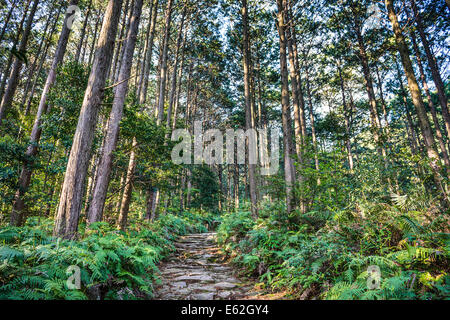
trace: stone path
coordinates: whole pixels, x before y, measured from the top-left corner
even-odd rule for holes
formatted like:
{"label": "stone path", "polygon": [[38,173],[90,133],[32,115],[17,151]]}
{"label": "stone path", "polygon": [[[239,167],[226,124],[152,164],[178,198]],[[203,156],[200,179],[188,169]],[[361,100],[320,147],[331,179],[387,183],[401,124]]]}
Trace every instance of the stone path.
{"label": "stone path", "polygon": [[175,254],[160,266],[162,283],[156,287],[154,299],[161,300],[218,300],[241,299],[249,299],[254,297],[259,293],[253,289],[253,285],[238,278],[232,268],[223,261],[224,258],[216,244],[216,233],[204,233],[202,234],[193,234],[180,238],[175,245],[177,250]]}

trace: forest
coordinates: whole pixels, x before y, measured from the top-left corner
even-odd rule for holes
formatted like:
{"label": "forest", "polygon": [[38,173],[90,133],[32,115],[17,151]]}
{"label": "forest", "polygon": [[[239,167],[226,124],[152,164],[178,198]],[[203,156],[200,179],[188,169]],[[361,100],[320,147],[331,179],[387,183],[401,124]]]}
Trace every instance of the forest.
{"label": "forest", "polygon": [[448,99],[450,92],[450,0],[0,0],[0,300],[427,300],[450,299],[450,117]]}

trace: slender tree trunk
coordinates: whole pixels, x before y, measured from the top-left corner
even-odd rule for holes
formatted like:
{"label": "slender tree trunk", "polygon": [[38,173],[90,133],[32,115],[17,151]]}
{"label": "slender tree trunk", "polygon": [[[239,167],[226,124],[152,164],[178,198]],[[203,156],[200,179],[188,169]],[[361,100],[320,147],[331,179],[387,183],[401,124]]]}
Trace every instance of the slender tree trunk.
{"label": "slender tree trunk", "polygon": [[78,44],[77,49],[75,56],[75,59],[78,63],[80,56],[82,47],[84,39],[86,34],[87,24],[90,16],[92,3],[92,0],[89,0],[89,2],[85,18],[81,32],[80,39]]}
{"label": "slender tree trunk", "polygon": [[148,45],[148,49],[146,53],[146,60],[144,69],[142,73],[143,77],[143,85],[141,89],[140,94],[139,100],[142,105],[146,102],[148,85],[149,81],[148,82],[150,71],[152,65],[152,61],[153,45],[155,33],[157,16],[158,14],[158,6],[159,2],[158,0],[154,0],[152,18],[151,23],[149,40]]}
{"label": "slender tree trunk", "polygon": [[101,221],[112,169],[113,154],[116,149],[120,126],[120,122],[122,118],[124,105],[128,89],[128,81],[130,76],[132,63],[139,27],[139,23],[143,4],[143,0],[135,0],[133,12],[131,19],[130,28],[128,32],[124,55],[118,80],[119,84],[115,89],[113,103],[109,119],[105,142],[99,165],[98,177],[95,182],[91,204],[88,213],[88,219],[89,223]]}
{"label": "slender tree trunk", "polygon": [[[41,134],[41,122],[43,114],[46,112],[47,106],[47,100],[49,92],[55,81],[56,77],[56,73],[58,66],[62,61],[65,53],[70,33],[70,29],[67,26],[66,21],[70,18],[70,14],[66,14],[63,26],[51,67],[42,93],[40,102],[31,134],[30,141],[26,153],[26,157],[27,161],[23,164],[19,180],[19,187],[16,193],[12,213],[10,219],[11,225],[21,225],[24,221],[23,213],[24,211],[24,196],[28,189],[31,181],[33,160],[32,160],[37,153]],[[79,0],[72,0],[71,4],[76,5]]]}
{"label": "slender tree trunk", "polygon": [[136,164],[136,154],[135,150],[137,146],[137,142],[136,138],[133,138],[132,150],[130,155],[129,166],[128,164],[127,174],[125,182],[125,186],[123,194],[122,202],[118,222],[118,226],[120,230],[125,231],[126,229],[128,218],[129,208],[131,200],[133,187],[135,170]]}
{"label": "slender tree trunk", "polygon": [[146,205],[146,213],[145,218],[146,220],[150,220],[151,218],[154,196],[153,198],[152,186],[150,186],[148,190],[146,192],[146,200],[147,198]]}
{"label": "slender tree trunk", "polygon": [[233,182],[234,186],[233,191],[234,189],[234,207],[236,211],[238,210],[240,205],[239,196],[239,165],[237,162],[236,149],[235,152],[235,156],[234,173]]}
{"label": "slender tree trunk", "polygon": [[297,38],[292,11],[292,1],[288,1],[289,3],[288,9],[289,19],[289,27],[287,30],[291,29],[291,35],[292,39],[291,41],[289,35],[287,40],[292,42],[292,46],[294,57],[294,66],[296,73],[296,77],[299,105],[298,111],[299,115],[298,114],[299,119],[302,142],[303,146],[306,146],[307,134],[305,109],[305,102],[302,84],[302,80],[300,70],[300,64],[297,45]]}
{"label": "slender tree trunk", "polygon": [[[24,61],[16,57],[14,61],[6,89],[5,93],[3,96],[0,107],[0,126],[2,121],[6,116],[7,110],[11,107],[16,90],[18,85],[20,73]],[[22,37],[19,47],[18,52],[25,52],[31,31],[34,18],[39,0],[35,0],[31,9]]]}
{"label": "slender tree trunk", "polygon": [[[49,27],[52,21],[51,19],[47,19],[44,28],[35,57],[32,64],[25,72],[27,75],[27,79],[21,101],[20,105],[23,112],[24,106],[28,97],[28,93],[30,89],[31,84],[34,77],[34,73],[36,70],[37,63],[42,52],[42,48],[49,38],[53,36],[53,29],[48,35],[47,32]],[[53,14],[53,10],[55,6],[53,2],[53,4],[49,9],[52,15]],[[59,9],[56,18],[56,23],[59,19],[60,11]],[[44,56],[46,53],[44,51]]]}
{"label": "slender tree trunk", "polygon": [[283,133],[284,155],[284,169],[286,189],[286,204],[287,212],[289,213],[293,211],[295,207],[295,198],[293,190],[295,179],[295,172],[293,162],[291,158],[290,152],[292,149],[291,119],[290,114],[289,91],[287,61],[286,19],[286,0],[277,0],[277,5],[278,9],[277,16],[277,27],[279,35],[280,47],[280,61],[281,83],[282,123]]}
{"label": "slender tree trunk", "polygon": [[0,44],[3,40],[3,38],[7,28],[12,14],[15,8],[16,8],[17,0],[13,0],[10,6],[10,8],[5,18],[1,33],[0,34]]}
{"label": "slender tree trunk", "polygon": [[447,98],[443,81],[439,71],[439,67],[436,58],[432,52],[430,44],[425,33],[425,29],[423,25],[421,16],[416,5],[415,0],[410,0],[413,9],[414,15],[416,22],[417,30],[422,41],[423,46],[426,54],[429,66],[431,70],[433,80],[436,86],[437,91],[439,100],[441,107],[446,129],[447,135],[450,139],[450,116],[447,104]]}
{"label": "slender tree trunk", "polygon": [[77,231],[82,202],[84,179],[85,181],[93,138],[99,110],[103,98],[107,72],[110,67],[120,12],[123,0],[110,0],[107,6],[99,39],[97,49],[79,117],[77,128],[75,133],[62,188],[58,210],[55,223],[54,235],[66,238],[72,238]]}
{"label": "slender tree trunk", "polygon": [[[242,10],[243,32],[243,58],[244,80],[244,90],[246,110],[245,114],[246,128],[247,130],[251,129],[254,130],[254,112],[251,101],[251,91],[250,84],[251,80],[250,76],[250,57],[248,23],[248,13],[247,0],[242,0]],[[256,164],[248,162],[249,188],[252,215],[255,220],[258,216],[258,211],[256,183]],[[257,150],[250,150],[250,146],[257,148],[255,146],[251,145],[249,140],[247,140],[248,151],[247,158],[252,159],[248,154],[252,153],[257,156]]]}
{"label": "slender tree trunk", "polygon": [[386,151],[382,145],[381,136],[380,132],[381,128],[380,118],[377,110],[377,106],[376,99],[374,91],[373,83],[370,71],[369,62],[364,41],[362,34],[361,27],[355,23],[354,30],[356,34],[359,50],[359,56],[363,70],[364,78],[365,85],[369,100],[370,113],[371,125],[371,130],[374,137],[377,148],[381,157],[386,161]]}
{"label": "slender tree trunk", "polygon": [[375,70],[377,77],[377,84],[382,107],[383,117],[385,122],[385,126],[388,136],[390,133],[390,131],[388,118],[387,105],[384,97],[383,86],[382,80],[380,75],[378,66],[379,65],[375,64]]}
{"label": "slender tree trunk", "polygon": [[[1,67],[2,73],[2,78],[0,86],[0,98],[3,98],[3,94],[6,86],[6,82],[13,62],[14,60],[14,55],[11,51],[9,54],[7,63],[3,66]],[[31,1],[32,0],[28,0],[25,5],[24,7],[22,19],[18,25],[17,31],[15,35],[11,49],[16,49],[17,45],[19,42],[21,34],[22,34],[23,28],[27,15]],[[1,104],[1,99],[0,101],[0,106]]]}
{"label": "slender tree trunk", "polygon": [[447,175],[450,176],[449,172],[450,168],[450,162],[449,157],[446,146],[444,142],[444,138],[441,129],[439,121],[437,116],[437,112],[433,102],[431,94],[428,86],[420,53],[415,36],[414,31],[411,31],[411,37],[419,71],[422,82],[423,88],[425,92],[428,102],[432,116],[435,128],[437,140],[441,149],[442,154],[442,158],[446,167],[447,171]]}
{"label": "slender tree trunk", "polygon": [[28,99],[27,105],[25,109],[25,116],[28,116],[30,112],[31,106],[31,105],[39,78],[39,76],[43,67],[45,61],[47,57],[48,50],[51,44],[51,40],[54,33],[56,29],[60,14],[61,14],[63,8],[61,8],[58,12],[58,14],[56,18],[53,23],[51,31],[49,36],[47,39],[43,54],[42,54],[36,74],[35,78],[33,82],[31,91],[30,95]]}
{"label": "slender tree trunk", "polygon": [[397,74],[400,85],[400,90],[407,118],[407,122],[410,129],[410,142],[411,150],[413,154],[418,154],[419,150],[418,145],[418,138],[416,133],[416,129],[410,112],[409,109],[407,98],[407,93],[403,84],[400,67],[398,62],[396,58],[394,56],[394,60],[396,65]]}
{"label": "slender tree trunk", "polygon": [[[303,153],[306,142],[306,125],[304,119],[304,109],[305,111],[303,92],[301,93],[302,97],[300,99],[300,94],[299,90],[300,86],[297,81],[298,77],[297,75],[298,71],[296,67],[297,64],[295,58],[293,40],[294,29],[290,20],[290,26],[286,28],[286,35],[289,52],[289,69],[291,80],[291,84],[294,116],[295,150],[297,155],[300,172],[297,177],[300,188],[303,189],[304,185],[303,169],[304,159]],[[300,209],[301,213],[306,213],[306,203],[301,191],[300,202]]]}
{"label": "slender tree trunk", "polygon": [[[185,6],[182,15],[179,27],[178,28],[178,35],[176,47],[175,58],[172,74],[171,84],[171,88],[169,98],[169,103],[167,115],[167,121],[166,126],[167,130],[167,136],[168,134],[171,127],[172,117],[172,113],[176,92],[177,88],[178,66],[180,58],[180,50],[182,50],[182,44],[184,36],[183,28],[187,11],[187,6]],[[166,138],[167,141],[168,136]]]}
{"label": "slender tree trunk", "polygon": [[[121,41],[121,48],[119,52],[118,59],[118,64],[117,64],[115,69],[114,70],[114,83],[118,83],[119,76],[124,55],[127,41],[128,41],[127,37],[123,38],[125,39],[120,39]],[[133,13],[133,9],[135,0],[131,0],[128,9],[128,19],[126,14],[124,17],[126,23],[124,31],[126,37],[130,28],[130,25],[131,17]]]}
{"label": "slender tree trunk", "polygon": [[[149,16],[147,24],[147,28],[145,34],[145,38],[144,57],[141,64],[140,69],[140,75],[139,79],[138,92],[137,96],[140,102],[141,97],[144,93],[143,91],[145,82],[149,79],[145,77],[147,65],[151,65],[151,52],[153,48],[153,40],[154,34],[152,35],[153,30],[155,25],[153,22],[156,14],[157,14],[158,0],[151,0],[149,12]],[[144,97],[141,99],[144,100]]]}
{"label": "slender tree trunk", "polygon": [[102,18],[100,17],[99,16],[96,20],[95,26],[94,33],[92,40],[91,46],[88,59],[88,65],[92,65],[92,61],[96,48],[96,44],[98,32],[98,28],[100,24],[100,22]]}
{"label": "slender tree trunk", "polygon": [[180,95],[182,87],[183,72],[185,61],[185,50],[187,38],[187,29],[186,27],[185,32],[185,33],[183,37],[183,43],[181,47],[182,54],[180,67],[178,70],[178,79],[179,79],[177,88],[176,89],[175,99],[174,103],[174,107],[172,125],[172,130],[175,130],[177,121],[179,104],[180,102]]}
{"label": "slender tree trunk", "polygon": [[404,70],[408,81],[408,85],[417,114],[419,119],[419,123],[424,139],[428,157],[433,174],[436,186],[448,206],[449,201],[445,189],[442,183],[442,179],[440,172],[439,157],[435,149],[433,136],[426,112],[424,104],[414,72],[411,60],[410,61],[409,50],[406,43],[394,9],[393,0],[385,0],[385,3],[395,36],[397,45],[401,58]]}
{"label": "slender tree trunk", "polygon": [[119,21],[121,17],[122,19],[120,31],[118,37],[118,39],[116,39],[116,43],[114,51],[113,62],[111,66],[111,70],[109,72],[108,77],[111,82],[115,82],[115,78],[117,67],[118,69],[119,58],[121,54],[122,45],[125,40],[123,39],[126,33],[126,27],[127,23],[128,11],[130,0],[126,0],[124,8],[119,19]]}
{"label": "slender tree trunk", "polygon": [[163,121],[164,115],[165,93],[167,73],[168,48],[169,42],[170,28],[172,13],[172,8],[173,0],[168,0],[165,15],[165,29],[162,47],[162,52],[160,68],[160,75],[158,99],[157,112],[157,124],[159,124]]}
{"label": "slender tree trunk", "polygon": [[340,80],[340,84],[343,102],[344,116],[345,123],[346,133],[345,145],[347,150],[348,160],[349,165],[350,173],[353,173],[354,168],[352,151],[351,146],[351,133],[350,129],[349,110],[346,99],[345,90],[344,79],[343,77],[341,68],[339,62],[338,64],[338,68]]}

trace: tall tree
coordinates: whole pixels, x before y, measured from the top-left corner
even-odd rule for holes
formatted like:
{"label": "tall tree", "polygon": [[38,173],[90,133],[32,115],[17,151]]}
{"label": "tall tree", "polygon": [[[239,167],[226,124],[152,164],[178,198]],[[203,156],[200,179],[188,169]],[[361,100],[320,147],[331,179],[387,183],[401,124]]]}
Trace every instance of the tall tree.
{"label": "tall tree", "polygon": [[68,162],[60,197],[53,235],[71,239],[77,231],[82,202],[84,181],[86,177],[95,126],[97,122],[97,117],[104,94],[104,88],[108,71],[110,67],[119,18],[123,0],[110,0],[107,5],[97,46],[95,57],[84,98]]}
{"label": "tall tree", "polygon": [[442,109],[442,112],[448,137],[450,137],[450,116],[447,103],[447,98],[443,81],[439,71],[439,67],[435,56],[432,52],[430,44],[426,34],[422,19],[416,4],[415,0],[410,0],[413,10],[417,28],[419,34],[426,54],[429,67],[431,70],[432,77],[436,87],[440,104]]}
{"label": "tall tree", "polygon": [[444,201],[449,205],[449,199],[443,184],[443,180],[440,173],[441,169],[440,165],[439,156],[435,148],[434,139],[430,124],[427,116],[426,111],[418,83],[414,73],[413,67],[410,58],[409,50],[402,32],[394,7],[393,0],[385,0],[385,3],[388,14],[395,36],[396,42],[408,83],[408,85],[416,111],[419,119],[419,123],[425,143],[426,150],[435,181],[436,187],[441,194]]}
{"label": "tall tree", "polygon": [[[20,73],[24,62],[23,58],[17,56],[14,61],[10,75],[8,81],[8,85],[2,99],[0,106],[0,126],[6,115],[6,111],[11,107],[16,90],[18,85]],[[34,18],[39,0],[34,0],[31,10],[28,16],[27,22],[23,33],[19,47],[17,51],[20,53],[25,54],[28,42],[29,37],[31,32]]]}
{"label": "tall tree", "polygon": [[[55,81],[58,67],[63,60],[66,50],[71,30],[68,26],[67,22],[74,13],[72,12],[67,12],[64,21],[56,50],[53,59],[51,67],[48,73],[46,81],[42,92],[41,97],[30,138],[30,142],[26,152],[26,162],[23,164],[19,180],[19,187],[16,193],[12,213],[10,217],[10,223],[13,225],[20,225],[24,222],[23,215],[25,205],[24,200],[24,196],[28,189],[31,181],[33,162],[34,157],[37,154],[41,135],[42,128],[41,124],[42,120],[42,116],[46,113],[48,107],[47,102],[49,92]],[[77,5],[79,0],[71,0],[70,5]]]}
{"label": "tall tree", "polygon": [[289,213],[293,211],[295,207],[295,200],[293,188],[296,180],[294,166],[291,156],[292,145],[291,118],[290,113],[289,90],[287,62],[287,49],[286,30],[287,26],[286,21],[286,11],[287,5],[286,0],[277,0],[277,6],[278,10],[277,15],[277,27],[279,35],[280,47],[280,62],[281,84],[282,123],[283,133],[284,157],[284,170],[286,189],[286,204],[287,212]]}
{"label": "tall tree", "polygon": [[118,81],[119,84],[115,88],[113,103],[108,123],[108,127],[101,157],[98,167],[98,177],[95,181],[93,189],[92,200],[89,207],[88,216],[89,223],[97,222],[102,220],[103,210],[109,184],[113,158],[113,154],[116,148],[119,134],[119,128],[123,113],[124,104],[128,89],[128,84],[130,76],[133,58],[139,27],[139,23],[142,10],[143,0],[135,0],[132,17],[131,18],[124,54]]}
{"label": "tall tree", "polygon": [[[244,80],[245,111],[245,118],[246,130],[255,129],[255,122],[254,117],[255,113],[251,101],[251,94],[250,63],[251,65],[250,58],[248,20],[248,9],[247,0],[242,0],[242,12],[243,34],[243,58]],[[258,215],[256,181],[256,164],[249,162],[248,163],[249,187],[252,215],[255,219]],[[247,141],[248,152],[247,159],[253,160],[250,154],[258,155],[257,154],[256,146],[250,143],[250,137]],[[255,148],[254,150],[250,150],[251,147]]]}
{"label": "tall tree", "polygon": [[161,55],[160,71],[159,82],[159,89],[157,103],[157,123],[159,124],[163,121],[164,115],[164,109],[166,93],[167,68],[168,60],[168,49],[169,43],[170,29],[172,14],[172,10],[173,0],[168,0],[165,15],[165,29],[163,39]]}

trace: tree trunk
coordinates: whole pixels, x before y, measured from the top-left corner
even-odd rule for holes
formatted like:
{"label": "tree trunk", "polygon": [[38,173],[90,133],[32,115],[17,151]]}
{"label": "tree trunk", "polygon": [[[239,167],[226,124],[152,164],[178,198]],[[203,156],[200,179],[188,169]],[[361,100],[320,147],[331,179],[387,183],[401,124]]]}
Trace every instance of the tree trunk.
{"label": "tree trunk", "polygon": [[354,30],[356,34],[359,50],[359,56],[363,70],[364,78],[365,85],[369,100],[370,113],[371,125],[371,130],[379,153],[385,162],[386,158],[386,151],[382,145],[381,136],[380,132],[381,128],[380,118],[377,110],[377,106],[376,99],[374,91],[373,83],[370,71],[369,62],[365,45],[364,40],[362,34],[361,27],[355,23]]}
{"label": "tree trunk", "polygon": [[56,236],[67,238],[72,238],[77,231],[82,202],[84,180],[85,180],[95,128],[97,121],[97,117],[104,94],[104,89],[107,73],[110,67],[114,45],[118,22],[120,15],[122,0],[109,0],[103,21],[103,25],[100,34],[95,57],[84,98],[68,162],[60,198],[58,210],[55,223],[54,234]]}
{"label": "tree trunk", "polygon": [[[58,65],[62,62],[66,49],[70,33],[70,29],[67,26],[66,21],[70,18],[71,14],[66,14],[56,51],[44,87],[32,130],[29,144],[26,153],[26,157],[27,161],[23,164],[19,180],[19,187],[16,193],[10,220],[11,225],[20,226],[24,221],[23,213],[24,211],[24,196],[28,189],[31,181],[33,162],[34,157],[37,153],[42,129],[41,124],[42,117],[47,109],[47,100],[49,92],[55,81]],[[72,0],[71,4],[76,5],[79,0]]]}
{"label": "tree trunk", "polygon": [[[182,15],[179,27],[178,28],[178,36],[176,46],[175,59],[172,74],[171,84],[171,88],[169,98],[169,103],[167,115],[167,124],[166,122],[167,133],[165,134],[169,135],[169,130],[171,127],[171,123],[172,113],[177,85],[178,70],[178,66],[180,58],[180,50],[182,47],[182,43],[184,36],[183,28],[187,11],[187,6],[185,5]],[[168,137],[167,135],[166,141]]]}
{"label": "tree trunk", "polygon": [[291,30],[292,43],[294,58],[294,65],[296,72],[296,81],[298,86],[297,90],[298,92],[299,106],[298,110],[299,116],[299,120],[302,138],[303,139],[302,143],[304,147],[306,144],[307,134],[305,109],[305,103],[302,85],[302,81],[300,71],[300,65],[298,53],[297,42],[297,37],[294,22],[292,11],[292,1],[289,1],[288,13],[289,15],[289,28],[287,28]]}
{"label": "tree trunk", "polygon": [[122,18],[120,31],[118,37],[116,41],[113,58],[113,62],[111,66],[111,69],[108,74],[108,78],[111,82],[115,82],[115,79],[116,71],[118,68],[119,58],[121,54],[122,45],[125,40],[123,39],[126,33],[127,18],[128,14],[130,0],[126,0],[125,5],[123,11],[123,13],[121,12],[119,20]]}
{"label": "tree trunk", "polygon": [[[245,113],[246,130],[250,129],[254,130],[254,111],[252,107],[250,82],[251,82],[249,69],[250,65],[249,33],[248,30],[248,13],[247,0],[242,0],[242,11],[243,33],[243,58],[244,80],[244,86],[245,104],[246,108]],[[256,183],[256,164],[248,162],[249,188],[252,215],[255,220],[258,216],[258,211]],[[250,150],[251,145],[249,140],[247,140],[248,151],[247,158],[251,160],[250,153],[257,155],[258,154],[257,150]]]}
{"label": "tree trunk", "polygon": [[[313,97],[310,86],[310,80],[308,68],[306,68],[306,86],[308,97],[309,113],[311,129],[313,146],[314,150],[314,156],[315,168],[318,174],[320,172],[319,161],[319,154],[315,124],[315,120],[313,103],[312,101]],[[319,175],[317,178],[317,185],[321,185],[321,180]]]}
{"label": "tree trunk", "polygon": [[[303,171],[304,159],[303,153],[306,142],[306,125],[304,119],[304,109],[305,111],[303,92],[300,93],[299,90],[302,86],[297,82],[298,78],[298,72],[294,46],[293,43],[293,35],[295,31],[292,25],[292,20],[290,20],[290,26],[286,28],[287,43],[289,51],[289,69],[291,80],[293,107],[294,117],[295,149],[298,160],[300,172],[297,178],[301,190],[303,189],[304,185]],[[300,192],[300,209],[301,213],[306,213],[306,203],[302,192]]]}
{"label": "tree trunk", "polygon": [[182,85],[183,72],[185,61],[185,50],[187,38],[187,29],[186,27],[185,32],[185,33],[183,37],[183,43],[181,47],[182,53],[180,68],[178,70],[178,79],[179,79],[177,88],[176,89],[175,99],[174,103],[174,107],[172,125],[172,130],[175,130],[177,121],[180,96]]}
{"label": "tree trunk", "polygon": [[13,0],[13,1],[7,14],[5,18],[4,24],[3,25],[2,30],[0,33],[0,44],[3,40],[3,38],[6,31],[6,29],[8,25],[12,14],[15,8],[16,8],[17,0]]}
{"label": "tree trunk", "polygon": [[96,20],[95,26],[94,33],[92,41],[88,59],[88,65],[92,65],[92,59],[96,49],[95,45],[97,40],[98,30],[99,24],[100,26],[101,17],[98,17]]}
{"label": "tree trunk", "polygon": [[433,174],[437,190],[441,193],[444,201],[448,205],[449,200],[442,182],[442,178],[440,172],[439,157],[435,149],[433,136],[426,112],[424,104],[414,72],[411,60],[410,61],[409,51],[400,27],[397,16],[394,9],[393,0],[385,0],[385,3],[395,36],[397,45],[401,58],[403,66],[408,82],[409,88],[419,121],[419,125],[421,129],[424,139],[428,157]]}
{"label": "tree trunk", "polygon": [[439,67],[437,63],[436,58],[432,52],[431,47],[426,35],[421,16],[416,5],[415,0],[410,0],[413,10],[417,28],[424,47],[428,62],[437,91],[440,104],[441,104],[442,112],[448,137],[450,138],[450,116],[447,104],[447,98],[445,90],[445,86],[443,82],[439,71]]}
{"label": "tree trunk", "polygon": [[[6,86],[6,82],[13,62],[14,56],[14,55],[11,51],[9,54],[7,63],[1,68],[2,73],[1,75],[0,94],[0,98],[4,97],[3,96],[4,90]],[[14,38],[13,43],[11,48],[14,49],[16,48],[18,43],[19,43],[20,38],[28,11],[31,0],[28,0],[26,3],[21,21],[18,25],[18,29]],[[1,103],[1,98],[0,100],[0,105]]]}
{"label": "tree trunk", "polygon": [[432,116],[435,128],[437,140],[441,149],[442,154],[442,158],[446,167],[447,173],[450,176],[449,172],[450,168],[450,162],[449,157],[446,146],[444,142],[444,138],[441,129],[437,114],[428,85],[424,70],[420,53],[414,32],[415,31],[411,31],[411,37],[419,71],[422,82],[423,88],[425,92],[428,102]]}
{"label": "tree trunk", "polygon": [[136,154],[135,149],[137,146],[137,142],[136,138],[133,138],[133,142],[132,149],[128,166],[126,179],[125,182],[125,186],[123,194],[122,202],[118,222],[118,226],[120,230],[125,231],[126,229],[128,218],[129,208],[131,200],[133,187],[135,170],[136,164]]}
{"label": "tree trunk", "polygon": [[[51,19],[47,19],[44,29],[42,33],[41,39],[32,64],[28,69],[26,69],[24,73],[27,74],[27,79],[22,96],[22,99],[20,104],[20,108],[23,113],[25,103],[26,103],[31,84],[34,77],[34,73],[36,70],[37,63],[41,55],[44,44],[52,38],[54,30],[51,30],[50,34],[46,34],[51,23]],[[59,19],[60,11],[62,10],[57,10],[58,14],[56,15],[55,22],[57,23]],[[54,14],[53,10],[56,5],[52,5],[49,9],[52,15]],[[20,136],[22,127],[20,129],[19,136]],[[46,55],[46,52],[44,52],[44,59]]]}
{"label": "tree trunk", "polygon": [[349,109],[346,101],[345,90],[344,79],[343,77],[341,68],[339,62],[338,64],[338,70],[339,74],[341,91],[342,95],[343,102],[344,116],[346,132],[346,136],[345,143],[347,151],[350,173],[353,173],[354,168],[352,152],[351,147],[351,133],[350,126],[349,113]]}
{"label": "tree trunk", "polygon": [[51,44],[51,40],[54,33],[56,29],[60,14],[61,14],[62,8],[58,11],[58,15],[53,23],[51,31],[49,36],[47,39],[43,54],[42,54],[38,67],[35,78],[33,82],[30,95],[28,99],[27,105],[25,109],[25,116],[28,116],[30,112],[32,100],[34,96],[34,95],[41,71],[47,57],[48,50]]}
{"label": "tree trunk", "polygon": [[95,182],[93,190],[92,201],[87,215],[89,223],[101,221],[106,197],[109,184],[113,158],[113,154],[116,149],[120,126],[120,122],[122,118],[124,105],[128,89],[128,82],[130,75],[133,58],[138,32],[143,0],[135,0],[135,2],[126,44],[122,63],[118,81],[118,85],[115,89],[113,103],[108,123],[108,127],[105,140],[103,151],[99,165],[98,177]]}
{"label": "tree trunk", "polygon": [[90,12],[91,12],[92,0],[89,0],[87,11],[81,32],[80,39],[78,44],[77,49],[75,56],[75,61],[79,62],[79,60],[83,43],[86,32],[88,20],[89,20]]}
{"label": "tree trunk", "polygon": [[163,121],[164,115],[165,93],[167,73],[168,48],[169,42],[170,28],[172,13],[172,8],[173,0],[168,0],[165,15],[165,29],[162,47],[162,51],[160,69],[159,93],[158,94],[157,117],[157,124],[159,124]]}
{"label": "tree trunk", "polygon": [[[2,121],[6,116],[7,110],[11,107],[16,90],[18,85],[20,73],[24,60],[15,57],[11,72],[9,78],[5,93],[3,96],[0,107],[0,126]],[[24,53],[26,49],[34,18],[39,0],[35,0],[31,9],[22,37],[19,47],[18,52]]]}
{"label": "tree trunk", "polygon": [[146,100],[149,78],[150,68],[152,64],[153,45],[156,25],[156,21],[158,13],[158,8],[159,0],[151,0],[150,15],[148,25],[144,54],[145,56],[144,60],[142,64],[138,95],[139,100],[140,104],[144,104]]}
{"label": "tree trunk", "polygon": [[291,119],[290,114],[289,91],[287,61],[286,21],[286,0],[277,0],[277,5],[278,9],[277,16],[277,27],[279,35],[280,47],[280,62],[281,84],[282,122],[284,151],[284,169],[286,189],[286,204],[287,212],[289,213],[293,211],[295,207],[295,199],[293,189],[295,181],[295,171],[290,152],[292,149]]}

